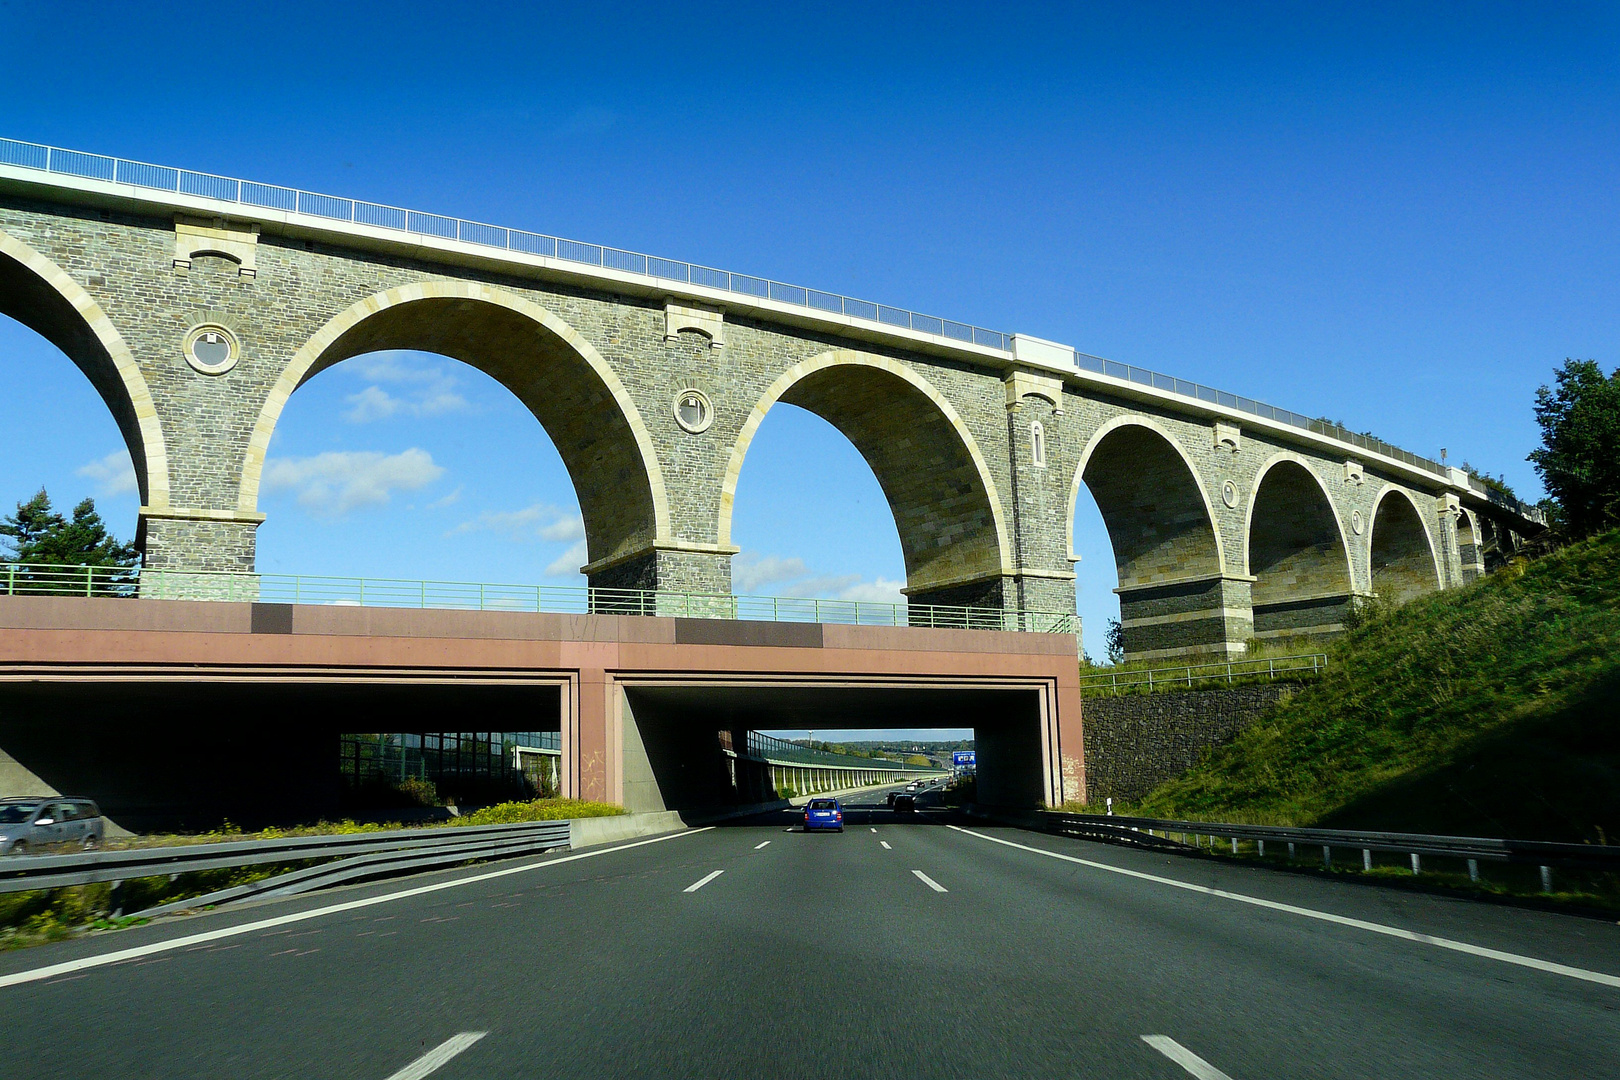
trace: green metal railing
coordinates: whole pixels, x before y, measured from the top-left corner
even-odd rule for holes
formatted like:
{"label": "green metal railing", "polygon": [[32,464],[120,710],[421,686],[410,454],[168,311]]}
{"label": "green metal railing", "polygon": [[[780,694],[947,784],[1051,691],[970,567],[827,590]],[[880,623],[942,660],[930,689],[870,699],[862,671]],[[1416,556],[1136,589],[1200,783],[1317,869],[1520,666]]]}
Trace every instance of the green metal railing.
{"label": "green metal railing", "polygon": [[1080,676],[1080,689],[1083,696],[1104,696],[1192,687],[1211,682],[1233,683],[1261,679],[1271,681],[1280,678],[1293,679],[1317,675],[1327,669],[1327,654],[1318,654],[1191,664],[1161,668],[1128,670],[1120,672],[1107,671]]}
{"label": "green metal railing", "polygon": [[321,605],[676,617],[778,622],[801,622],[987,630],[1069,634],[1078,632],[1078,616],[1071,613],[810,598],[742,596],[671,591],[489,583],[22,564],[0,563],[0,594],[127,597]]}

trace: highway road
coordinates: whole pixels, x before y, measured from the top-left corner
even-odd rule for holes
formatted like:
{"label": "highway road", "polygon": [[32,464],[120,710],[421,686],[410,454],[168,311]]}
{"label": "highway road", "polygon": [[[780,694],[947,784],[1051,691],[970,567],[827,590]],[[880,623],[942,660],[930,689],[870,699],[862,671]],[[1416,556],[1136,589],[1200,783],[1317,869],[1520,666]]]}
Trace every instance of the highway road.
{"label": "highway road", "polygon": [[931,809],[905,821],[883,810],[852,810],[844,834],[802,834],[784,814],[627,845],[500,863],[256,904],[0,956],[0,1077],[468,1080],[634,1077],[1156,1078],[1605,1077],[1620,1075],[1620,928],[1609,922],[1530,912],[983,826]]}

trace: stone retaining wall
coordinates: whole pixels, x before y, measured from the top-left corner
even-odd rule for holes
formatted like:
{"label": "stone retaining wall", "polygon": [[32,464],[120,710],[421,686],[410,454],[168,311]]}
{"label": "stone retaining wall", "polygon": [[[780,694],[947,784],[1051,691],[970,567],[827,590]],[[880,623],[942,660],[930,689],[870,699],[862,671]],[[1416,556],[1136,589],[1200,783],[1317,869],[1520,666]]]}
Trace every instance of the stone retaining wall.
{"label": "stone retaining wall", "polygon": [[1271,706],[1296,690],[1293,684],[1268,683],[1211,690],[1084,698],[1083,713],[1088,798],[1094,806],[1107,798],[1136,801],[1161,782],[1174,778],[1196,764],[1205,749],[1227,743]]}

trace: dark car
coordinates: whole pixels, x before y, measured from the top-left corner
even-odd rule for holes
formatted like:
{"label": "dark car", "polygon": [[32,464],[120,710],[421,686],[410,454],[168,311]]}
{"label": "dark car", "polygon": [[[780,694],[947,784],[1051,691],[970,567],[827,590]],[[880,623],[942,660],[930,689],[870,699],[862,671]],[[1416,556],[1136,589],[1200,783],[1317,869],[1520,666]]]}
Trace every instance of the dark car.
{"label": "dark car", "polygon": [[890,807],[894,806],[897,797],[899,793],[895,792],[889,792],[886,797],[886,805]]}
{"label": "dark car", "polygon": [[916,795],[907,792],[897,794],[892,805],[895,811],[899,813],[910,813],[916,810]]}
{"label": "dark car", "polygon": [[807,806],[805,812],[805,831],[843,831],[842,809],[837,799],[813,799]]}
{"label": "dark car", "polygon": [[105,826],[98,807],[89,799],[54,797],[12,798],[0,800],[0,853],[20,855],[69,845],[87,850],[99,847],[104,839]]}

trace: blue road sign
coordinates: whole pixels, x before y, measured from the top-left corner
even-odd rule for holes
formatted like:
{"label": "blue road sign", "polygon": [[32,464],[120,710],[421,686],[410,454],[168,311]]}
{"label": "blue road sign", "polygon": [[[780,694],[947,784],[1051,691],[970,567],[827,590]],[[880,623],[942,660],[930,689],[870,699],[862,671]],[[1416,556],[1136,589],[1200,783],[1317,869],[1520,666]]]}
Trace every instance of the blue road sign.
{"label": "blue road sign", "polygon": [[968,750],[970,751],[957,751],[953,752],[953,765],[959,768],[965,766],[976,766],[976,751]]}

